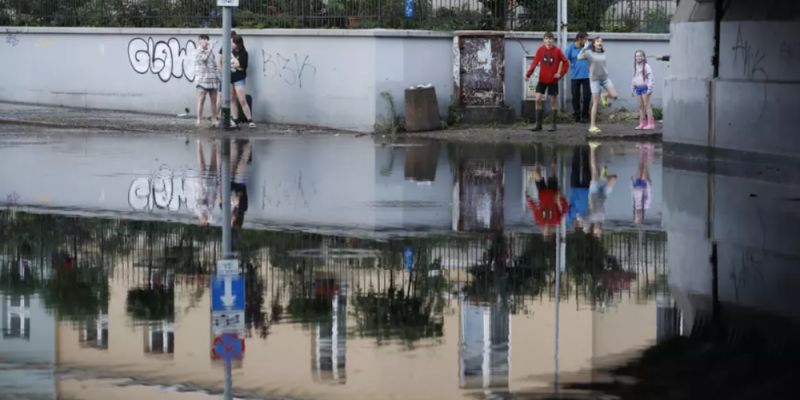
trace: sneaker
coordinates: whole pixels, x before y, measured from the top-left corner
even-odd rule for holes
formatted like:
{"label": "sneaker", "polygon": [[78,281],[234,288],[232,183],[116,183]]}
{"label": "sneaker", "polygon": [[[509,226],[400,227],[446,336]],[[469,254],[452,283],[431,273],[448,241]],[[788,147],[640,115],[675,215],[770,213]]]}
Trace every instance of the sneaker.
{"label": "sneaker", "polygon": [[238,124],[235,119],[231,119],[230,122],[230,127],[234,127],[232,128],[238,127]]}
{"label": "sneaker", "polygon": [[596,134],[601,132],[603,131],[599,128],[595,126],[596,127],[590,127],[588,130],[589,133]]}
{"label": "sneaker", "polygon": [[256,125],[253,121],[249,121],[248,127],[249,126],[251,128],[255,128],[256,126]]}
{"label": "sneaker", "polygon": [[602,107],[607,108],[609,105],[608,96],[601,96],[601,103]]}

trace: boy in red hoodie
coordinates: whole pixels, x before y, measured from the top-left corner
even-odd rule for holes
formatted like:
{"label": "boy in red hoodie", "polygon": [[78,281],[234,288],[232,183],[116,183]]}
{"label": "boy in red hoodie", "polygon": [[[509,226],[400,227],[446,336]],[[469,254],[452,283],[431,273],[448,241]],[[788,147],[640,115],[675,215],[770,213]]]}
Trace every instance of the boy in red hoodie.
{"label": "boy in red hoodie", "polygon": [[541,167],[537,166],[533,174],[538,193],[538,205],[534,202],[526,191],[526,200],[536,222],[542,229],[543,237],[548,238],[555,232],[555,228],[559,225],[562,219],[569,212],[569,205],[565,198],[561,193],[556,175],[556,170],[557,166],[553,164],[550,169],[550,176],[545,180],[541,173]]}
{"label": "boy in red hoodie", "polygon": [[556,131],[557,107],[558,83],[561,77],[566,74],[569,68],[569,62],[561,50],[553,44],[554,34],[548,31],[544,36],[544,45],[540,46],[537,51],[535,57],[525,75],[526,82],[534,72],[537,65],[541,65],[538,81],[536,88],[536,125],[533,131],[541,131],[544,114],[542,99],[546,92],[550,96],[552,113],[552,126],[548,131]]}

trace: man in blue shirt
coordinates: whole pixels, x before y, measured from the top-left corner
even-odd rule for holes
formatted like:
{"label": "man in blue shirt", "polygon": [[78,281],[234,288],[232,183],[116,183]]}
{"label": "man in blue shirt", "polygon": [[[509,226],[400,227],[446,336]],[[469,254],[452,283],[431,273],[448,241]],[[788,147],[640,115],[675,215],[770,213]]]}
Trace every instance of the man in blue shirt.
{"label": "man in blue shirt", "polygon": [[588,33],[581,31],[576,36],[575,41],[567,45],[564,53],[569,61],[570,69],[571,89],[572,99],[573,115],[576,122],[586,123],[589,119],[590,103],[591,97],[589,75],[589,67],[588,60],[578,60],[578,55],[585,45],[588,39]]}

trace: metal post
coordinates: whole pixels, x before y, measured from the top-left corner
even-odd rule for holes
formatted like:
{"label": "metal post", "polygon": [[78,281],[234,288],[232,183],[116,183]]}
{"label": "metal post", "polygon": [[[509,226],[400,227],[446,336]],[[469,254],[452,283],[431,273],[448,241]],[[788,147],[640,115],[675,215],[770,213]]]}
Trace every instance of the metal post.
{"label": "metal post", "polygon": [[231,157],[231,144],[229,139],[222,139],[221,148],[221,169],[222,211],[222,258],[227,259],[232,258],[232,254],[231,213],[231,165],[230,161]]}
{"label": "metal post", "polygon": [[221,73],[222,77],[221,81],[222,87],[221,122],[220,126],[227,129],[232,127],[230,126],[231,116],[231,83],[230,79],[231,51],[232,7],[224,6],[222,9],[223,40],[222,38],[222,60]]}
{"label": "metal post", "polygon": [[225,377],[224,400],[233,400],[232,391],[232,371],[231,373],[232,368],[231,364],[232,364],[230,357],[225,357]]}
{"label": "metal post", "polygon": [[[558,0],[558,9],[559,13],[558,17],[559,21],[558,26],[558,42],[559,48],[563,50],[566,46],[568,42],[567,33],[567,25],[568,5],[567,0]],[[566,79],[561,78],[560,83],[561,87],[560,106],[562,112],[566,111],[566,104],[567,86]]]}

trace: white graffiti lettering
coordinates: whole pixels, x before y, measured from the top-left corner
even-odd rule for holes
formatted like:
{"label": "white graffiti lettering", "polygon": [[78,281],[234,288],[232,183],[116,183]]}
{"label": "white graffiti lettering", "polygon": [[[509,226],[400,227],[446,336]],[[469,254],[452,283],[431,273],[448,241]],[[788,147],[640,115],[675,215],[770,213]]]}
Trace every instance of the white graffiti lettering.
{"label": "white graffiti lettering", "polygon": [[197,48],[195,42],[188,39],[183,47],[178,39],[173,37],[165,41],[156,41],[151,37],[147,39],[137,37],[131,40],[128,45],[128,52],[129,62],[133,70],[140,74],[151,73],[157,75],[162,82],[168,82],[172,78],[184,78],[192,83],[195,79],[194,58]]}
{"label": "white graffiti lettering", "polygon": [[191,170],[179,175],[166,168],[162,167],[159,171],[148,177],[138,177],[133,180],[128,190],[128,201],[131,209],[138,211],[144,211],[163,210],[171,212],[176,212],[182,210],[193,212],[196,207],[196,196],[199,180]]}

